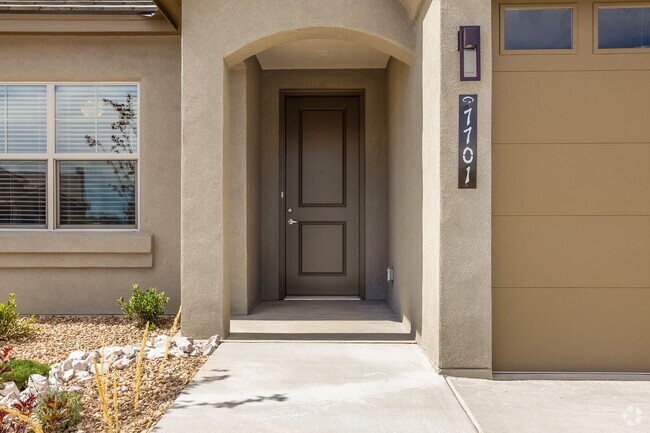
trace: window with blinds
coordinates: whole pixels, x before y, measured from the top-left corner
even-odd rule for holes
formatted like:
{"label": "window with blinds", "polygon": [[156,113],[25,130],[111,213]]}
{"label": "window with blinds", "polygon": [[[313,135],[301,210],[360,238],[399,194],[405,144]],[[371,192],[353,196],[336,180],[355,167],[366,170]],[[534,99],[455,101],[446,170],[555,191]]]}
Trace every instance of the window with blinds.
{"label": "window with blinds", "polygon": [[108,228],[137,228],[137,184],[139,145],[138,138],[138,84],[99,84],[52,84],[32,85],[0,84],[0,229],[16,228],[67,229]]}
{"label": "window with blinds", "polygon": [[47,200],[46,183],[47,161],[11,161],[1,160],[0,165],[0,227],[19,227],[46,228],[46,206]]}

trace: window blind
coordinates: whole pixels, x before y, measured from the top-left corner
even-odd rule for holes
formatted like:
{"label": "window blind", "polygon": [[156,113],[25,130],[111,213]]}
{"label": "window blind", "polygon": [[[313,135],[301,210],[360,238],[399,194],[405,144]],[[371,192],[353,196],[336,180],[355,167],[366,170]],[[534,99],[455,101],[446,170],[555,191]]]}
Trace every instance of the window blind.
{"label": "window blind", "polygon": [[134,160],[122,161],[62,161],[58,162],[59,176],[59,226],[112,225],[130,227],[135,227],[136,215],[136,178],[137,164]]}
{"label": "window blind", "polygon": [[47,200],[46,181],[47,161],[13,161],[1,160],[0,165],[0,227],[7,226],[45,227],[46,223],[46,204]]}
{"label": "window blind", "polygon": [[137,87],[133,85],[62,85],[56,87],[56,153],[137,153]]}
{"label": "window blind", "polygon": [[0,89],[0,153],[9,154],[41,154],[46,153],[47,147],[47,87],[40,85],[33,86],[21,85],[2,85]]}

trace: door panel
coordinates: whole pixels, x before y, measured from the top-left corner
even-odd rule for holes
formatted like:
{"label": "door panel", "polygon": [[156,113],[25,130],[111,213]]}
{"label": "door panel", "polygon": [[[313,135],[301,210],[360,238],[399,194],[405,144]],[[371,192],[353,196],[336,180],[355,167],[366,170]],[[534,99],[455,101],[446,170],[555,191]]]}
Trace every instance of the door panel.
{"label": "door panel", "polygon": [[360,287],[359,257],[360,211],[360,102],[358,96],[291,96],[286,98],[285,107],[285,219],[285,282],[287,295],[358,295]]}

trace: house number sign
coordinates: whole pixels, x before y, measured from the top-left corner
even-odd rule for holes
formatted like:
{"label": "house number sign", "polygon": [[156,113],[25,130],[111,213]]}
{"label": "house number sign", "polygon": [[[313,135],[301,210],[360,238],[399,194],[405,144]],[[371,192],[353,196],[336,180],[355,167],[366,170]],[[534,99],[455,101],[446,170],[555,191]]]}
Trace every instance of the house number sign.
{"label": "house number sign", "polygon": [[459,153],[458,184],[459,189],[476,189],[477,185],[477,103],[478,95],[459,95]]}

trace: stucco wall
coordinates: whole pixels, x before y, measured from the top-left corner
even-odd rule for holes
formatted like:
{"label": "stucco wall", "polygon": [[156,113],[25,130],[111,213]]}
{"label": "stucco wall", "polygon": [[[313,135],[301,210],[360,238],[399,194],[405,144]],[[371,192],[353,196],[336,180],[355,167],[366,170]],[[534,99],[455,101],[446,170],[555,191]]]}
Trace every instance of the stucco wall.
{"label": "stucco wall", "polygon": [[365,91],[365,171],[366,175],[365,184],[366,242],[365,265],[366,299],[386,299],[387,235],[387,198],[386,107],[386,70],[283,70],[283,71],[263,71],[262,126],[262,215],[262,294],[264,300],[277,300],[279,296],[279,169],[280,147],[279,139],[280,115],[280,89],[301,90],[349,89]]}
{"label": "stucco wall", "polygon": [[129,294],[131,284],[137,282],[146,287],[155,286],[172,297],[166,312],[173,313],[180,307],[180,133],[180,41],[178,37],[28,36],[3,36],[0,41],[0,57],[5,59],[0,66],[0,81],[25,82],[54,82],[135,81],[140,83],[140,160],[139,171],[140,193],[140,233],[54,232],[0,232],[0,299],[6,299],[8,292],[15,292],[21,313],[52,314],[104,314],[120,312],[116,302],[117,297]]}
{"label": "stucco wall", "polygon": [[388,299],[393,309],[420,340],[421,334],[422,296],[422,174],[421,105],[419,71],[417,65],[411,68],[401,62],[391,59],[388,68],[388,128],[389,182],[388,186],[389,208],[389,252],[390,262],[395,271],[395,280],[390,286]]}
{"label": "stucco wall", "polygon": [[205,337],[215,333],[229,333],[229,290],[224,283],[224,230],[222,206],[224,198],[223,145],[229,138],[229,99],[223,90],[228,88],[228,68],[275,44],[311,37],[327,37],[333,39],[351,39],[392,54],[408,62],[413,60],[413,24],[404,8],[395,0],[270,0],[256,3],[254,7],[243,7],[240,0],[185,0],[183,4],[182,79],[183,142],[182,171],[191,174],[182,178],[182,297],[185,314],[182,326],[183,333],[197,337]]}
{"label": "stucco wall", "polygon": [[230,303],[232,314],[247,315],[260,298],[260,271],[261,267],[260,236],[260,155],[261,69],[257,61],[254,57],[231,69],[229,75],[229,100],[230,138],[224,145],[224,172],[225,176],[224,217],[228,230],[224,231],[224,238],[226,242],[225,263],[226,284],[231,292]]}

